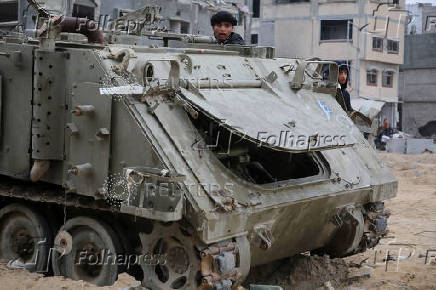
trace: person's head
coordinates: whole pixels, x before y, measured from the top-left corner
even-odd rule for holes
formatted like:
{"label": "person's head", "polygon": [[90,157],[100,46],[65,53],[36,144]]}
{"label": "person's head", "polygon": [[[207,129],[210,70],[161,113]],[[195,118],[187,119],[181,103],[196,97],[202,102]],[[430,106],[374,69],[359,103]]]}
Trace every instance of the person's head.
{"label": "person's head", "polygon": [[338,80],[339,84],[344,85],[347,83],[348,75],[349,71],[348,70],[348,66],[346,65],[340,65],[339,67],[339,71]]}
{"label": "person's head", "polygon": [[223,41],[227,39],[232,32],[233,30],[233,26],[237,26],[237,21],[235,17],[230,13],[225,11],[220,11],[212,16],[211,21],[211,25],[213,29],[215,38],[219,41]]}

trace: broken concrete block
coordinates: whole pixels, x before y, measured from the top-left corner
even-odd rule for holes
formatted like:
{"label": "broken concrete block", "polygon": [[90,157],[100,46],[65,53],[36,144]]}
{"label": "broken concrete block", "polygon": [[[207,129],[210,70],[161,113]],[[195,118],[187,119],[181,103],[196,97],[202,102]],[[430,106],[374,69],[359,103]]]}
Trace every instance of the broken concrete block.
{"label": "broken concrete block", "polygon": [[328,281],[324,283],[324,289],[327,290],[333,290],[336,288],[332,287],[332,286],[330,281]]}
{"label": "broken concrete block", "polygon": [[347,276],[347,280],[352,281],[357,281],[361,279],[363,279],[370,278],[372,274],[373,270],[371,267],[365,266],[363,266],[359,268],[352,268],[349,270],[349,274]]}

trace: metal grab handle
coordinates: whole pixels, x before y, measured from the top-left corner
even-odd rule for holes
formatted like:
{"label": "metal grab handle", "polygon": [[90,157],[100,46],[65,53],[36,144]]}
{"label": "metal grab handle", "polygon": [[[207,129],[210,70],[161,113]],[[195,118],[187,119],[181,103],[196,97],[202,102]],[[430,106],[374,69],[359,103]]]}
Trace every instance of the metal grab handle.
{"label": "metal grab handle", "polygon": [[0,52],[0,56],[11,57],[9,56],[16,54],[14,55],[18,55],[17,56],[21,54],[21,51],[10,51],[8,52]]}
{"label": "metal grab handle", "polygon": [[303,61],[299,62],[297,68],[296,68],[294,77],[291,82],[291,88],[294,89],[301,89],[304,83],[304,75],[308,64],[316,63],[318,66],[316,70],[317,72],[321,70],[322,66],[323,65],[327,64],[331,67],[333,66],[335,68],[333,71],[330,69],[329,79],[328,81],[328,85],[332,85],[334,86],[337,82],[338,75],[339,73],[338,66],[335,62],[329,61],[324,61],[313,60],[309,61]]}

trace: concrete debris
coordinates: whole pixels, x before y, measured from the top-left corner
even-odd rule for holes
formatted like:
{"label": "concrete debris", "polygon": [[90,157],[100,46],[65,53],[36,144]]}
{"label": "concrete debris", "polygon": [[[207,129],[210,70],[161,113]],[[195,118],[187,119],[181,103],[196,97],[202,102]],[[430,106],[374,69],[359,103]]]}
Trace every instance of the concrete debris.
{"label": "concrete debris", "polygon": [[327,290],[333,290],[336,288],[332,287],[332,286],[330,281],[326,282],[324,284],[324,289]]}
{"label": "concrete debris", "polygon": [[118,290],[139,290],[144,289],[141,285],[141,281],[139,281],[135,280],[135,278],[126,273],[123,273],[119,275],[117,280],[113,286],[113,288],[114,288]]}
{"label": "concrete debris", "polygon": [[394,165],[392,164],[394,163],[388,162],[387,161],[386,166],[389,168],[393,168]]}
{"label": "concrete debris", "polygon": [[436,151],[436,146],[434,143],[433,139],[425,139],[403,138],[393,138],[389,139],[386,139],[386,151],[391,153],[412,154],[420,154],[426,152],[431,153]]}
{"label": "concrete debris", "polygon": [[351,282],[360,281],[358,280],[363,279],[370,278],[372,274],[373,270],[371,267],[367,266],[363,266],[359,268],[351,268],[348,275],[347,280]]}
{"label": "concrete debris", "polygon": [[279,286],[265,285],[250,285],[250,290],[283,290],[283,288]]}
{"label": "concrete debris", "polygon": [[19,259],[15,259],[17,260],[12,260],[7,263],[7,267],[10,269],[26,269],[26,267],[25,263],[24,263]]}

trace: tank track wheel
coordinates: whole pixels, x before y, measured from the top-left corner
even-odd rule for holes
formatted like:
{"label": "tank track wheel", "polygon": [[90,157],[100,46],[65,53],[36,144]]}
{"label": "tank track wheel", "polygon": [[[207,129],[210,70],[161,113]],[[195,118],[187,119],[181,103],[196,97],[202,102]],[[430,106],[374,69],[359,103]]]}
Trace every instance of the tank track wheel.
{"label": "tank track wheel", "polygon": [[[71,237],[72,245],[63,245],[67,248],[71,248],[71,250],[65,252],[60,250],[54,251],[52,255],[52,263],[54,275],[60,275],[65,276],[74,280],[83,280],[99,286],[106,286],[111,285],[116,281],[119,268],[117,257],[121,250],[119,239],[115,232],[105,223],[99,220],[88,217],[76,217],[67,221],[59,230],[59,235],[66,235],[66,231]],[[57,237],[56,240],[63,240]]]}
{"label": "tank track wheel", "polygon": [[143,285],[152,289],[197,289],[200,281],[200,259],[199,252],[196,250],[194,236],[181,227],[180,223],[172,223],[166,224],[158,222],[153,224],[153,230],[149,233],[139,233],[142,246],[142,257],[140,262],[144,273]]}
{"label": "tank track wheel", "polygon": [[14,203],[6,206],[0,209],[0,259],[8,261],[17,260],[25,264],[25,268],[33,272],[47,272],[49,268],[48,265],[48,259],[53,238],[50,228],[45,218],[34,209],[30,207]]}
{"label": "tank track wheel", "polygon": [[327,246],[327,247],[321,250],[320,253],[324,251],[332,257],[345,257],[357,253],[361,241],[364,234],[364,218],[363,213],[361,208],[356,208],[353,206],[345,206],[342,210],[338,216],[340,223],[336,232],[334,236]]}

